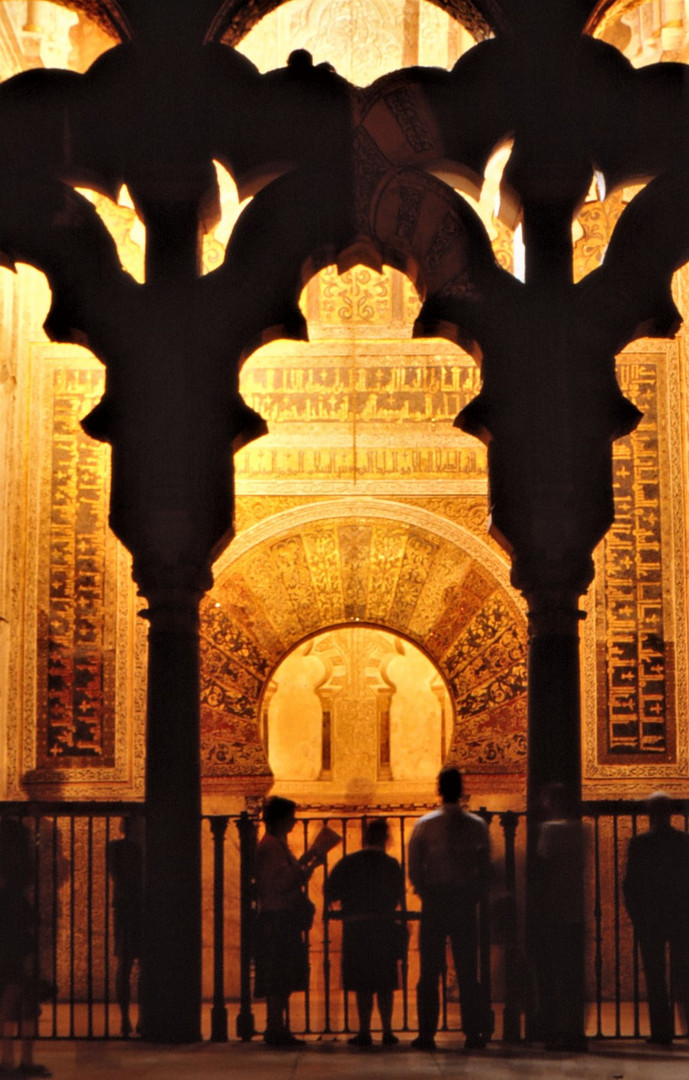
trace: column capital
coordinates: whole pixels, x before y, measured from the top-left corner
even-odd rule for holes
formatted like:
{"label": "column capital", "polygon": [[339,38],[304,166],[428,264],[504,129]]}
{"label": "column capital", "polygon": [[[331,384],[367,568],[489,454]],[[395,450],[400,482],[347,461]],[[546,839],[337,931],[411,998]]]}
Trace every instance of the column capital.
{"label": "column capital", "polygon": [[530,639],[554,636],[570,636],[578,639],[578,625],[587,615],[579,609],[580,594],[575,590],[546,588],[524,594],[528,604],[528,622]]}

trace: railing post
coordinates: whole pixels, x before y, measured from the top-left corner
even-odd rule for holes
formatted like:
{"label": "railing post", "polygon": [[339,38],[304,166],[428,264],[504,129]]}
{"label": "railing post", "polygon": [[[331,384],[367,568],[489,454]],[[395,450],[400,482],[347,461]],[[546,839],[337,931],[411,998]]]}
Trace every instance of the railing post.
{"label": "railing post", "polygon": [[500,822],[504,837],[504,864],[505,906],[503,914],[504,925],[505,973],[505,995],[502,1040],[508,1043],[517,1043],[521,1041],[520,970],[516,892],[516,869],[515,840],[519,817],[514,811],[507,811],[500,814]]}
{"label": "railing post", "polygon": [[[639,945],[636,932],[633,928],[633,999],[634,1021],[634,1038],[640,1038],[640,969]],[[637,816],[634,812],[632,819],[632,836],[636,836],[637,832]]]}
{"label": "railing post", "polygon": [[213,837],[214,853],[213,904],[213,1003],[211,1011],[211,1042],[228,1042],[228,1015],[225,1003],[224,982],[224,962],[225,958],[224,921],[224,844],[228,821],[228,816],[212,816],[210,820],[210,826]]}
{"label": "railing post", "polygon": [[[490,1021],[490,1030],[483,1033],[488,1037],[492,1037],[495,1025],[495,1014],[492,1007],[491,944],[491,936],[489,902],[489,893],[487,888],[482,894],[479,904],[479,972],[482,998],[486,1016]],[[478,815],[484,819],[489,830],[494,816],[493,812],[481,807],[478,811]]]}
{"label": "railing post", "polygon": [[324,1034],[331,1034],[330,987],[331,972],[330,949],[330,904],[327,898],[328,865],[326,860],[324,867],[324,881],[323,926],[323,968],[324,990]]}
{"label": "railing post", "polygon": [[240,1010],[237,1016],[236,1025],[237,1037],[243,1041],[250,1041],[256,1032],[253,1013],[251,1007],[251,966],[253,927],[252,893],[254,857],[256,838],[256,827],[248,812],[243,810],[237,822],[240,845]]}
{"label": "railing post", "polygon": [[621,886],[619,862],[619,841],[618,818],[616,814],[613,818],[613,885],[614,919],[613,925],[614,933],[614,974],[615,996],[615,1037],[621,1038],[621,1012],[622,1000],[621,961],[620,922],[620,902]]}

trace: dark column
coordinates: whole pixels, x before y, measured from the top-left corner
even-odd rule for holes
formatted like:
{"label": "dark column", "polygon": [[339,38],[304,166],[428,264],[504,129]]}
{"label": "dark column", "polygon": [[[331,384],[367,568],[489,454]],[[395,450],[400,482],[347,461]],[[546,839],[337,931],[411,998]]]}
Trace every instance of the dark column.
{"label": "dark column", "polygon": [[[529,604],[526,923],[527,959],[533,963],[537,954],[539,918],[543,912],[536,861],[542,791],[549,783],[563,783],[574,806],[581,797],[581,748],[579,648],[579,601],[594,576],[591,553],[612,519],[612,494],[607,471],[599,464],[610,460],[610,436],[591,405],[602,397],[582,376],[587,360],[577,320],[573,279],[572,221],[591,181],[591,165],[566,132],[567,102],[572,89],[552,54],[553,66],[543,65],[535,52],[532,88],[539,86],[537,99],[526,88],[519,107],[520,119],[509,176],[521,204],[525,259],[522,333],[511,341],[505,333],[500,344],[500,413],[494,424],[495,443],[490,459],[493,519],[512,556],[512,581]],[[536,1035],[534,1007],[527,1009],[526,1038]],[[518,1016],[510,1016],[509,1038],[518,1036]]]}
{"label": "dark column", "polygon": [[581,779],[579,643],[578,628],[581,615],[578,609],[578,596],[572,596],[567,607],[543,606],[543,601],[530,597],[528,673],[528,728],[529,740],[527,794],[527,807],[530,821],[534,819],[540,793],[546,784],[556,782],[564,784],[576,800],[580,799]]}
{"label": "dark column", "polygon": [[146,784],[146,837],[144,927],[141,991],[141,1027],[144,1040],[177,1043],[200,1040],[201,964],[200,776],[199,759],[199,663],[198,596],[195,592],[170,592],[150,598]]}
{"label": "dark column", "polygon": [[[544,788],[551,783],[562,783],[568,791],[571,804],[578,807],[581,795],[580,685],[578,624],[581,617],[577,595],[557,601],[547,594],[539,598],[529,597],[531,609],[529,613],[528,696],[527,833],[527,872],[526,927],[527,955],[533,964],[539,948],[539,923],[543,909],[539,894],[540,882],[537,867],[537,849],[540,823],[542,819],[541,798]],[[542,1037],[534,1002],[526,1009],[526,1039]],[[580,1038],[584,1037],[582,1008]],[[578,992],[583,996],[583,985]]]}

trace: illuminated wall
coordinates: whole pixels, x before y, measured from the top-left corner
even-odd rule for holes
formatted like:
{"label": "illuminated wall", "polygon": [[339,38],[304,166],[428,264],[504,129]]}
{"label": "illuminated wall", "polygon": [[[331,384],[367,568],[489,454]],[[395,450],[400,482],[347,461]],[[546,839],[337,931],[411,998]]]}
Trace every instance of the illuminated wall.
{"label": "illuminated wall", "polygon": [[[266,792],[275,779],[284,791],[297,789],[301,801],[419,802],[432,796],[432,768],[412,783],[402,756],[368,770],[364,786],[323,767],[324,732],[335,702],[311,689],[308,743],[321,764],[302,776],[290,776],[288,760],[270,755],[270,714],[288,655],[303,671],[338,641],[342,667],[361,675],[360,647],[343,629],[359,623],[427,659],[445,704],[445,752],[469,774],[472,796],[518,804],[525,784],[525,606],[510,588],[507,557],[488,537],[485,452],[481,444],[451,427],[455,415],[479,391],[480,373],[471,359],[449,342],[410,338],[419,300],[403,276],[358,266],[339,276],[331,266],[309,282],[301,299],[311,342],[274,342],[249,358],[242,377],[242,393],[267,418],[271,433],[237,454],[237,537],[215,566],[216,585],[203,604],[202,754],[207,800],[216,806]],[[103,393],[103,368],[82,349],[48,344],[40,328],[49,303],[46,285],[36,273],[21,267],[18,277],[1,273],[0,491],[6,511],[1,524],[0,690],[4,796],[141,797],[145,698],[145,627],[138,618],[128,556],[107,529],[108,450],[84,436],[78,423]],[[686,543],[687,459],[685,333],[674,342],[641,341],[629,348],[617,364],[621,388],[645,413],[638,431],[615,445],[616,523],[596,554],[597,578],[585,603],[582,645],[584,783],[590,793],[637,795],[657,784],[686,793],[688,785]],[[471,37],[429,3],[291,1],[251,32],[243,48],[262,70],[282,65],[293,47],[305,47],[361,86],[404,63],[452,65]],[[16,15],[24,5],[0,4],[0,56],[6,77],[62,39],[63,61],[81,71],[108,41],[64,9],[47,36],[25,34]],[[637,62],[685,57],[686,41],[656,22],[653,36],[642,29],[658,6],[645,3],[605,29],[610,40],[623,42]],[[608,237],[629,193],[619,192],[600,202],[594,188],[575,228],[577,278],[600,264]],[[120,207],[96,198],[130,271],[141,280],[143,231],[123,192]],[[492,164],[479,207],[502,266],[520,272],[520,242],[492,213],[505,151]],[[239,206],[231,179],[221,173],[224,219],[204,249],[207,269],[217,265]],[[369,685],[350,708],[352,717],[373,716]],[[676,278],[680,309],[689,311],[686,270]],[[281,703],[281,730],[301,720]]]}

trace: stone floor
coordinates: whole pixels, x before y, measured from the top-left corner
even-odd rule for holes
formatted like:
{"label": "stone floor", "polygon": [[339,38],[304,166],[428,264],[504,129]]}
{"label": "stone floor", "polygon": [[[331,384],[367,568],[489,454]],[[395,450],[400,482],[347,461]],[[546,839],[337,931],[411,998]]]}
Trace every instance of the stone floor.
{"label": "stone floor", "polygon": [[592,1041],[588,1054],[575,1055],[555,1054],[524,1046],[508,1047],[496,1042],[481,1052],[464,1053],[459,1040],[447,1039],[432,1053],[413,1051],[403,1039],[398,1048],[364,1051],[349,1047],[344,1040],[312,1041],[298,1051],[267,1049],[262,1042],[217,1044],[205,1043],[182,1047],[156,1046],[135,1040],[128,1042],[39,1042],[36,1047],[36,1059],[51,1069],[55,1080],[111,1080],[124,1075],[129,1080],[248,1080],[366,1080],[441,1080],[446,1077],[473,1080],[553,1080],[560,1077],[570,1080],[689,1080],[689,1044],[685,1038],[669,1048],[648,1047],[644,1042]]}

